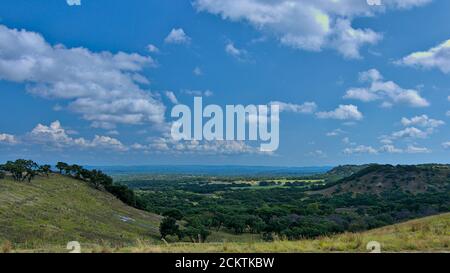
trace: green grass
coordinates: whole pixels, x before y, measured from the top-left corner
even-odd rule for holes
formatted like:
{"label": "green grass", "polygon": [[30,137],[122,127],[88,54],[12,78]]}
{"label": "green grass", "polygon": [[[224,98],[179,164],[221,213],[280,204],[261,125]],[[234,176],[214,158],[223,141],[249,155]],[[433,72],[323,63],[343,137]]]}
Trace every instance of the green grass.
{"label": "green grass", "polygon": [[137,252],[188,253],[207,253],[211,252],[226,253],[271,253],[275,252],[288,253],[315,252],[369,252],[366,248],[367,244],[372,241],[378,241],[381,245],[381,250],[385,252],[450,252],[450,214],[444,214],[411,221],[404,223],[385,227],[361,233],[348,233],[329,237],[325,237],[313,240],[264,242],[258,241],[250,241],[242,243],[231,242],[198,244],[188,244],[184,243],[165,245],[148,245],[143,244],[129,248],[118,249],[117,252]]}
{"label": "green grass", "polygon": [[[23,182],[16,182],[9,179],[0,180],[0,245],[11,243],[13,247],[27,249],[34,249],[49,245],[56,245],[65,246],[68,241],[78,241],[88,244],[102,244],[127,245],[135,242],[139,239],[152,240],[158,240],[160,216],[137,210],[126,205],[108,193],[96,190],[90,187],[86,183],[58,175],[53,175],[49,178],[38,178],[31,183]],[[133,220],[124,221],[124,216]]]}

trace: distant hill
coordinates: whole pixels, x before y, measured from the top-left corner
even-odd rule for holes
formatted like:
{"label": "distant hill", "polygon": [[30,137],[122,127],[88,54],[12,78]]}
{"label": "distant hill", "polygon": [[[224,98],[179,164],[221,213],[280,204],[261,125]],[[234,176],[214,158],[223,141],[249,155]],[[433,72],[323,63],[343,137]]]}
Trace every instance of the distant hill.
{"label": "distant hill", "polygon": [[439,164],[405,166],[399,165],[395,166],[389,165],[377,165],[369,165],[357,171],[358,167],[349,166],[340,168],[341,173],[345,172],[356,171],[356,172],[342,179],[328,187],[316,193],[332,194],[349,193],[368,193],[379,194],[383,192],[398,190],[415,194],[427,192],[442,192],[450,190],[450,165],[437,165]]}
{"label": "distant hill", "polygon": [[56,244],[64,246],[68,241],[78,241],[84,243],[100,243],[104,241],[120,245],[124,244],[135,243],[137,239],[155,240],[159,238],[159,216],[132,208],[124,204],[109,193],[93,189],[85,183],[74,179],[54,174],[47,178],[37,178],[30,183],[26,182],[16,182],[9,179],[0,180],[0,244],[6,240],[26,248],[38,248],[44,245]]}
{"label": "distant hill", "polygon": [[262,166],[237,166],[232,165],[224,166],[202,165],[155,165],[153,166],[90,166],[89,169],[99,169],[111,175],[136,174],[164,174],[203,175],[226,176],[245,176],[266,175],[270,176],[287,175],[309,175],[325,173],[331,169],[331,167],[284,167]]}
{"label": "distant hill", "polygon": [[325,174],[328,178],[330,180],[338,180],[352,175],[372,165],[368,164],[365,164],[367,165],[343,165],[335,167],[330,170]]}

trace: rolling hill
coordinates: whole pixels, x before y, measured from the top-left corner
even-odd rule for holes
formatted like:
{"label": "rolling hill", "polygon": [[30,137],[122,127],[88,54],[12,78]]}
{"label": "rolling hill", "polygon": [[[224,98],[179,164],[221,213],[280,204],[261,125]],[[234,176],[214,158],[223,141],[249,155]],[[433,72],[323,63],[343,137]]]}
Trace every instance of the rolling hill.
{"label": "rolling hill", "polygon": [[24,182],[16,182],[9,179],[0,180],[0,245],[6,241],[10,241],[15,247],[29,249],[41,248],[47,245],[60,245],[64,247],[68,241],[77,241],[90,244],[99,244],[106,242],[117,245],[123,245],[134,243],[139,239],[152,241],[159,239],[159,228],[160,216],[135,209],[124,204],[109,193],[94,189],[83,182],[56,174],[52,174],[49,178],[39,177],[30,183]]}
{"label": "rolling hill", "polygon": [[450,165],[440,165],[436,164],[424,165],[405,166],[399,165],[395,166],[389,165],[376,165],[374,164],[360,170],[334,183],[322,190],[314,192],[328,195],[349,193],[370,194],[379,194],[385,192],[400,191],[415,194],[427,192],[444,192],[450,190]]}

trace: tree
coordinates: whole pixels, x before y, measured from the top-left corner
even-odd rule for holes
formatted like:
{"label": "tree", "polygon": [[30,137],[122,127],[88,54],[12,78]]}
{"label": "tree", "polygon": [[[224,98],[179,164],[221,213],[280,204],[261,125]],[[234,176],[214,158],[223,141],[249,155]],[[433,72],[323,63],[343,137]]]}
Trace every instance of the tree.
{"label": "tree", "polygon": [[183,216],[180,210],[176,209],[170,209],[163,213],[163,216],[168,217],[169,217],[173,218],[177,220],[181,220],[183,217]]}
{"label": "tree", "polygon": [[48,177],[51,172],[51,166],[49,165],[43,165],[39,167],[39,173],[40,173]]}
{"label": "tree", "polygon": [[56,167],[59,171],[61,175],[64,169],[65,170],[67,169],[69,165],[66,163],[62,162],[58,162],[56,165]]}
{"label": "tree", "polygon": [[29,181],[36,176],[36,172],[40,166],[31,160],[17,159],[19,160],[13,161],[15,162],[9,161],[3,165],[2,169],[12,174],[14,180],[17,181],[23,181],[26,179],[30,180]]}
{"label": "tree", "polygon": [[162,221],[159,228],[160,234],[162,239],[164,239],[167,237],[165,236],[174,235],[178,235],[179,233],[179,227],[177,224],[175,219],[171,217],[164,217]]}
{"label": "tree", "polygon": [[0,179],[4,179],[6,176],[5,172],[1,171],[1,166],[0,169]]}
{"label": "tree", "polygon": [[70,174],[75,178],[77,179],[81,179],[82,175],[81,172],[82,174],[83,167],[75,164],[73,165],[71,165],[69,169],[70,170]]}

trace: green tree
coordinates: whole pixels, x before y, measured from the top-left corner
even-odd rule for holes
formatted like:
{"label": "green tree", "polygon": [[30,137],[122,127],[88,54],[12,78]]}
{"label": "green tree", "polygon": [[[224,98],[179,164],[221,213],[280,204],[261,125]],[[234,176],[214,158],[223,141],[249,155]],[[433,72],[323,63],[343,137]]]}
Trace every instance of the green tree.
{"label": "green tree", "polygon": [[59,171],[60,174],[67,169],[69,165],[66,163],[62,162],[58,162],[56,165],[56,167]]}
{"label": "green tree", "polygon": [[179,233],[179,227],[177,224],[175,219],[170,217],[164,217],[162,221],[159,228],[161,238],[165,239],[167,236],[172,235],[178,235]]}

